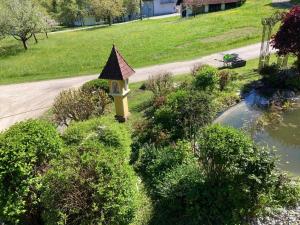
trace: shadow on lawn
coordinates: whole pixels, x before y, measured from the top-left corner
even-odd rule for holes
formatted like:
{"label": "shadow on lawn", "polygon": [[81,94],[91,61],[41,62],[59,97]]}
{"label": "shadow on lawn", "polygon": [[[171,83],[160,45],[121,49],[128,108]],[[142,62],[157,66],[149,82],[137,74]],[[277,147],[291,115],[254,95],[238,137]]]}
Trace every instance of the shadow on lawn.
{"label": "shadow on lawn", "polygon": [[98,26],[87,28],[89,29],[79,30],[80,31],[85,32],[98,30],[101,29],[112,27],[113,26],[110,26],[107,24],[99,26]]}
{"label": "shadow on lawn", "polygon": [[24,48],[19,44],[13,44],[15,45],[1,46],[0,44],[0,58],[5,58],[11,56],[15,56],[21,53],[21,52],[25,52]]}
{"label": "shadow on lawn", "polygon": [[270,6],[277,9],[288,9],[294,6],[293,5],[293,4],[289,2],[277,2],[273,3],[270,3],[265,6]]}

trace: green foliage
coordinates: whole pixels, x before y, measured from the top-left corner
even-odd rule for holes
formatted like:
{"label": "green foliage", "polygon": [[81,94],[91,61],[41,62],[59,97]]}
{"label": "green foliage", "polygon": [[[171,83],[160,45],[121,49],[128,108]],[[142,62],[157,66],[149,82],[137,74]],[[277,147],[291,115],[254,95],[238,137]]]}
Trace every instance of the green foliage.
{"label": "green foliage", "polygon": [[300,198],[299,184],[277,170],[276,161],[268,149],[257,147],[249,137],[234,129],[217,125],[212,125],[203,129],[198,139],[194,157],[189,144],[183,142],[162,148],[146,147],[141,149],[139,159],[135,165],[137,170],[141,175],[155,204],[151,224],[158,224],[167,225],[171,224],[186,225],[211,224],[242,224],[249,218],[260,215],[269,207],[283,207],[296,205]]}
{"label": "green foliage", "polygon": [[135,215],[138,194],[137,185],[137,179],[131,166],[129,166],[130,142],[130,137],[125,126],[116,122],[113,118],[103,117],[81,122],[71,123],[62,136],[64,141],[70,148],[65,150],[60,157],[52,161],[51,168],[47,173],[44,179],[43,188],[42,202],[45,209],[43,218],[45,219],[46,224],[110,224],[114,225],[129,224]]}
{"label": "green foliage", "polygon": [[164,130],[166,130],[170,135],[172,140],[175,140],[185,138],[192,140],[197,133],[200,127],[204,126],[210,123],[213,119],[215,115],[215,108],[211,98],[207,93],[201,92],[181,90],[177,90],[167,96],[164,104],[154,113],[154,117],[153,122]]}
{"label": "green foliage", "polygon": [[17,40],[22,42],[26,51],[27,49],[27,42],[35,33],[39,32],[45,29],[46,25],[43,14],[37,4],[30,0],[4,0],[2,4],[2,8],[0,5],[0,16],[6,20],[0,19],[0,25],[1,31],[0,33],[14,37]]}
{"label": "green foliage", "polygon": [[93,142],[98,143],[106,147],[119,148],[123,150],[119,153],[122,153],[126,161],[129,157],[131,140],[127,130],[123,125],[118,123],[112,118],[106,117],[97,118],[82,122],[71,123],[71,124],[65,131],[62,136],[65,143],[69,146],[82,146]]}
{"label": "green foliage", "polygon": [[179,142],[173,146],[159,147],[159,148],[152,145],[144,146],[141,150],[140,148],[138,159],[135,163],[135,167],[138,172],[143,178],[148,188],[154,196],[158,190],[156,186],[159,180],[163,177],[165,173],[169,171],[173,168],[185,163],[192,161],[191,149],[189,143],[185,142]]}
{"label": "green foliage", "polygon": [[96,79],[85,83],[82,87],[82,89],[84,92],[93,93],[102,90],[108,94],[109,94],[109,84],[107,80],[100,79]]}
{"label": "green foliage", "polygon": [[220,91],[224,91],[225,88],[229,85],[230,81],[234,80],[236,77],[236,73],[232,71],[227,69],[228,70],[222,70],[218,72],[219,81],[219,85]]}
{"label": "green foliage", "polygon": [[121,148],[117,149],[103,148],[102,145],[98,145],[93,142],[91,144],[67,150],[57,159],[52,162],[52,166],[45,176],[43,186],[42,202],[45,209],[43,216],[46,224],[99,224],[126,225],[130,223],[134,217],[137,205],[137,180],[133,170],[129,165],[127,161],[124,161],[122,154],[118,154],[118,151],[125,151]]}
{"label": "green foliage", "polygon": [[0,218],[6,222],[13,224],[28,222],[29,224],[38,221],[40,215],[38,208],[41,183],[41,178],[48,165],[49,160],[57,156],[62,144],[61,140],[57,132],[53,126],[47,122],[36,120],[27,120],[29,121],[19,123],[13,126],[0,135]]}
{"label": "green foliage", "polygon": [[215,210],[205,212],[212,222],[217,224],[238,223],[246,217],[263,212],[266,206],[272,204],[277,195],[282,197],[281,202],[288,197],[290,191],[297,192],[288,182],[283,182],[287,190],[278,191],[279,176],[276,171],[276,160],[270,153],[270,149],[260,148],[255,145],[251,139],[233,128],[223,127],[218,125],[214,125],[202,130],[198,143],[199,151],[197,152],[198,158],[206,178],[206,183],[211,202],[209,203]]}
{"label": "green foliage", "polygon": [[110,98],[108,96],[105,92],[101,90],[90,93],[82,90],[83,89],[69,89],[71,90],[62,91],[59,96],[57,96],[53,105],[53,109],[54,119],[57,124],[66,125],[67,127],[70,121],[81,121],[86,120],[94,116],[98,116],[103,115],[107,107],[110,102]]}
{"label": "green foliage", "polygon": [[194,83],[195,88],[201,90],[208,90],[212,91],[216,89],[219,82],[219,78],[217,74],[217,69],[213,67],[205,65],[205,66],[200,67],[196,74],[195,78]]}
{"label": "green foliage", "polygon": [[165,74],[160,74],[149,78],[146,84],[146,89],[151,91],[156,97],[163,96],[165,96],[174,90],[174,83],[171,77],[171,74],[169,73],[163,73]]}
{"label": "green foliage", "polygon": [[113,19],[119,16],[121,16],[124,11],[123,4],[123,0],[91,0],[91,4],[93,8],[94,14],[98,17],[104,19],[108,19],[109,25],[112,25]]}

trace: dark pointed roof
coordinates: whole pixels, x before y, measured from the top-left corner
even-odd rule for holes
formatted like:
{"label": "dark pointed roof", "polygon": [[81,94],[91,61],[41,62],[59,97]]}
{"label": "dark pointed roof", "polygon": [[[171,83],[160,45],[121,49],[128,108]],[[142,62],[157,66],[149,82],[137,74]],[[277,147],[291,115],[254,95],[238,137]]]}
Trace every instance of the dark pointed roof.
{"label": "dark pointed roof", "polygon": [[136,72],[128,65],[128,64],[116,48],[114,44],[111,53],[107,62],[104,68],[99,77],[100,79],[117,80],[123,80],[127,79]]}

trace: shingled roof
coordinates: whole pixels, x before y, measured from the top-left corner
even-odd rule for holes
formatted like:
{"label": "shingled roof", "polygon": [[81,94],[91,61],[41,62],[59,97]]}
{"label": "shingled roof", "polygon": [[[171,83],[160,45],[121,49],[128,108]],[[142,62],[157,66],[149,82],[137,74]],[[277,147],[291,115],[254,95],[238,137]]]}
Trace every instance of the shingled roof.
{"label": "shingled roof", "polygon": [[190,4],[195,5],[195,4],[202,5],[213,4],[230,3],[239,2],[242,0],[177,0],[177,5],[179,5],[183,3],[184,4],[188,4],[186,5]]}
{"label": "shingled roof", "polygon": [[104,68],[99,77],[100,79],[117,80],[125,80],[135,73],[131,66],[128,65],[128,64],[116,48],[114,44],[111,53],[107,62]]}

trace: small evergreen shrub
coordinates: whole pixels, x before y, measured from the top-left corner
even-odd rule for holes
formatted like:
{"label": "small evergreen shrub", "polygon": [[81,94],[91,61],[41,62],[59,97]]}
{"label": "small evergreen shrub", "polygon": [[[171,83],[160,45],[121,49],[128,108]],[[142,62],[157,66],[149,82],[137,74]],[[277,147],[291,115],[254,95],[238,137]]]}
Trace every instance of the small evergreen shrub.
{"label": "small evergreen shrub", "polygon": [[137,178],[132,168],[129,164],[130,146],[131,142],[127,127],[115,121],[114,118],[106,117],[101,117],[82,122],[73,122],[65,131],[62,136],[65,143],[68,146],[59,157],[51,161],[51,168],[46,174],[43,180],[42,201],[44,212],[43,217],[46,224],[100,224],[123,225],[130,224],[135,215],[136,209],[138,202]]}
{"label": "small evergreen shrub", "polygon": [[218,70],[216,68],[206,65],[206,66],[199,67],[201,68],[197,71],[194,82],[193,82],[196,89],[201,90],[208,90],[212,91],[216,89],[219,83],[219,78],[217,74]]}
{"label": "small evergreen shrub", "polygon": [[103,90],[98,90],[92,93],[86,92],[81,89],[72,89],[61,92],[58,97],[57,96],[53,105],[53,109],[54,119],[56,123],[60,125],[64,125],[68,126],[71,121],[81,121],[89,119],[94,116],[98,116],[103,115],[107,107],[111,101],[107,94]]}
{"label": "small evergreen shrub", "polygon": [[46,225],[65,224],[97,224],[126,225],[130,224],[134,218],[137,206],[137,179],[132,168],[115,149],[104,148],[100,145],[98,146],[94,142],[89,145],[85,145],[78,148],[68,149],[57,159],[52,161],[51,168],[46,174],[43,183],[43,190],[41,198],[44,209],[43,218]]}
{"label": "small evergreen shrub", "polygon": [[48,167],[48,162],[57,156],[62,146],[62,142],[55,128],[50,124],[46,122],[37,120],[30,120],[16,124],[0,135],[0,217],[6,224],[35,224],[40,221],[40,214],[39,201],[41,182],[41,178]]}
{"label": "small evergreen shrub", "polygon": [[109,94],[109,82],[106,80],[100,79],[96,79],[85,83],[82,87],[82,90],[85,92],[90,93],[99,92],[101,90],[108,94]]}

